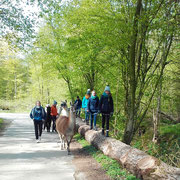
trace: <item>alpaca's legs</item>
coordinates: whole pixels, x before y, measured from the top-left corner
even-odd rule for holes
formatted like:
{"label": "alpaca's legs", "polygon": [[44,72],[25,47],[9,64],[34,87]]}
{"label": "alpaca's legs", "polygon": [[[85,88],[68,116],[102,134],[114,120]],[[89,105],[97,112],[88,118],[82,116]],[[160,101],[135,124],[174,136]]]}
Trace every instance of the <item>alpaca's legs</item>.
{"label": "alpaca's legs", "polygon": [[61,134],[59,132],[60,145],[61,150],[63,150],[63,138]]}

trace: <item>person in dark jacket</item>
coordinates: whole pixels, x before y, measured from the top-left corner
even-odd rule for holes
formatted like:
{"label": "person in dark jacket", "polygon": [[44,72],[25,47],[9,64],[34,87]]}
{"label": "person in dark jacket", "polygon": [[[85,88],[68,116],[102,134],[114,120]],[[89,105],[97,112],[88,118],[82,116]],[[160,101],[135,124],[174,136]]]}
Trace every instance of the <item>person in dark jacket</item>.
{"label": "person in dark jacket", "polygon": [[47,132],[50,132],[51,122],[51,108],[49,104],[47,104],[46,107],[46,116],[45,127],[47,128]]}
{"label": "person in dark jacket", "polygon": [[80,118],[81,109],[82,105],[82,101],[80,99],[78,95],[77,98],[74,104],[76,108],[76,117],[79,116]]}
{"label": "person in dark jacket", "polygon": [[30,118],[34,120],[34,125],[35,133],[36,141],[38,144],[41,140],[42,130],[43,119],[47,118],[46,117],[46,113],[44,109],[41,105],[41,103],[42,102],[38,101],[36,102],[36,106],[32,109],[30,114]]}
{"label": "person in dark jacket", "polygon": [[110,87],[108,86],[106,86],[104,92],[101,97],[99,104],[99,110],[101,114],[102,112],[102,133],[104,136],[104,132],[105,122],[106,124],[106,137],[110,136],[109,135],[109,124],[110,116],[112,116],[114,111],[113,100],[112,96],[110,92]]}
{"label": "person in dark jacket", "polygon": [[96,122],[98,111],[99,99],[96,95],[96,92],[94,91],[92,91],[92,95],[89,99],[88,104],[87,111],[90,112],[91,118],[90,129],[93,129],[93,120],[94,122],[94,130],[98,131],[97,130],[96,126]]}

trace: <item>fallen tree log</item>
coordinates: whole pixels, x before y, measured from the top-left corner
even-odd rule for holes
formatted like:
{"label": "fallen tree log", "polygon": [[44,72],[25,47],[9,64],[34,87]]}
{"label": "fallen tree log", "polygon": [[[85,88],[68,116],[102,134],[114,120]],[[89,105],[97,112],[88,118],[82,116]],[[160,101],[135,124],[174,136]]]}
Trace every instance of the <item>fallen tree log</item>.
{"label": "fallen tree log", "polygon": [[176,124],[180,122],[173,117],[172,116],[165,113],[161,111],[158,111],[159,115],[160,114],[167,119],[169,119],[172,123]]}
{"label": "fallen tree log", "polygon": [[76,123],[77,123],[77,129],[80,134],[91,144],[101,151],[106,155],[116,160],[125,168],[130,172],[134,174],[137,178],[139,178],[143,180],[180,180],[180,168],[177,168],[170,166],[154,157],[149,155],[142,151],[132,147],[118,140],[109,137],[107,138],[102,135],[101,136],[101,131],[97,131],[91,130],[90,131],[89,126],[85,125],[79,118]]}

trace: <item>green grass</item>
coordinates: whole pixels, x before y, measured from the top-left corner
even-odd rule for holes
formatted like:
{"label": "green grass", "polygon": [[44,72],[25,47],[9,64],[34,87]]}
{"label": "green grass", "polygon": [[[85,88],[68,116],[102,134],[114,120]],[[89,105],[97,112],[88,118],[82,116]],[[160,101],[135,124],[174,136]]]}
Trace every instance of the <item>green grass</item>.
{"label": "green grass", "polygon": [[105,155],[100,151],[95,148],[95,147],[91,145],[82,137],[78,134],[76,134],[75,137],[76,140],[82,145],[83,149],[87,151],[97,162],[101,164],[103,169],[104,169],[111,179],[116,180],[138,180],[138,179],[127,171],[128,170],[123,169],[117,161]]}
{"label": "green grass", "polygon": [[175,124],[173,125],[167,125],[160,127],[160,133],[163,135],[173,135],[177,137],[180,137],[180,124]]}
{"label": "green grass", "polygon": [[3,119],[0,118],[0,130],[2,127],[3,123]]}

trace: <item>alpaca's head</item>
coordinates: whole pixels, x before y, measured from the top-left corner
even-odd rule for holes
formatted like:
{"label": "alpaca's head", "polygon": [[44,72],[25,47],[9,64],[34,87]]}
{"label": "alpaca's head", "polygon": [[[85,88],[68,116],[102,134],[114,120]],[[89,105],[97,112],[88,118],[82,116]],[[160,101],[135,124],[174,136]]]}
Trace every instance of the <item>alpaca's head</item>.
{"label": "alpaca's head", "polygon": [[76,109],[76,105],[72,105],[74,104],[71,102],[70,103],[70,112],[73,112],[75,114]]}

